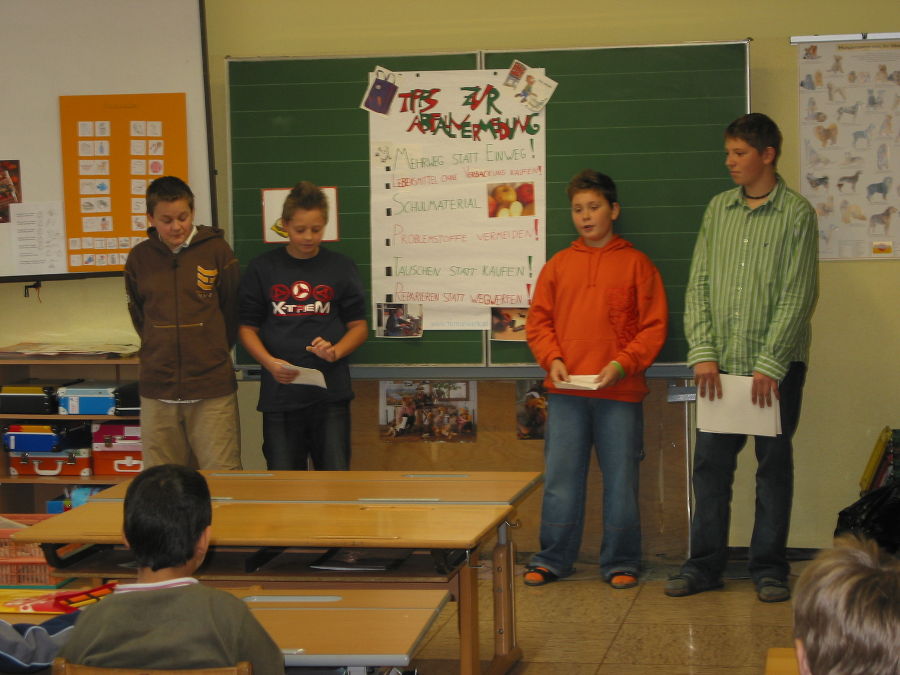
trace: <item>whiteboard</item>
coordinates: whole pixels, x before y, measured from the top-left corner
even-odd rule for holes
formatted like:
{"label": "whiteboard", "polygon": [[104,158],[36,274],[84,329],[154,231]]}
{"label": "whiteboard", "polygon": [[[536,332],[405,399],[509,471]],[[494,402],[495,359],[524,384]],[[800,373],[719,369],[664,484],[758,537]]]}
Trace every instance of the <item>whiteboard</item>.
{"label": "whiteboard", "polygon": [[[59,120],[59,96],[180,92],[186,93],[189,165],[188,180],[195,194],[196,223],[212,225],[212,216],[200,0],[62,0],[3,0],[3,18],[0,22],[0,42],[4,49],[3,103],[0,107],[0,160],[20,161],[22,200],[26,203],[63,203],[63,184]],[[16,263],[9,224],[0,224],[0,277],[16,277]]]}

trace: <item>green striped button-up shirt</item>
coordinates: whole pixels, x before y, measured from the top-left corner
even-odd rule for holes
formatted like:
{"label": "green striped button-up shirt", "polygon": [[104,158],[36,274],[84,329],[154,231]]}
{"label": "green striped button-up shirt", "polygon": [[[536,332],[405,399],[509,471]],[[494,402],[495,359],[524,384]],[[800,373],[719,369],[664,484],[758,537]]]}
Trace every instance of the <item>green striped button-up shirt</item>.
{"label": "green striped button-up shirt", "polygon": [[718,194],[707,207],[695,247],[686,294],[685,321],[689,367],[705,361],[716,361],[722,371],[738,375],[750,375],[754,370],[781,381],[792,361],[807,361],[811,337],[811,318],[818,293],[818,230],[814,209],[804,197],[788,188],[779,175],[776,187],[768,201],[755,209],[750,209],[744,201],[740,187]]}

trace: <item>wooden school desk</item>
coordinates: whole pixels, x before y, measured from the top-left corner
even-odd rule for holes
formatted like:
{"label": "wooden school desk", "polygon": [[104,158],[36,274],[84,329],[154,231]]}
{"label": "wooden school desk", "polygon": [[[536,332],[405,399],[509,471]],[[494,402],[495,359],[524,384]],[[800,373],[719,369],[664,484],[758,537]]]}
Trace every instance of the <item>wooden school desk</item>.
{"label": "wooden school desk", "polygon": [[[223,562],[219,569],[205,568],[196,576],[210,583],[246,582],[293,586],[347,584],[405,588],[450,588],[459,603],[461,673],[479,673],[476,560],[479,547],[497,533],[492,565],[494,600],[494,658],[487,673],[506,673],[522,655],[516,641],[512,572],[515,557],[508,531],[516,506],[540,483],[540,474],[532,472],[499,472],[470,474],[379,472],[275,472],[270,476],[245,472],[230,474],[208,474],[211,490],[215,494],[212,539],[214,560]],[[413,576],[400,569],[390,573],[330,573],[330,577],[312,576],[304,563],[291,566],[291,560],[303,561],[301,555],[283,547],[314,547],[399,548],[466,552],[470,561],[447,571],[444,578]],[[121,485],[99,494],[95,500],[15,535],[22,540],[54,545],[74,543],[121,544],[121,501],[125,487]],[[273,547],[280,557],[251,572],[228,563],[227,546],[245,550]],[[115,552],[100,554],[101,564],[88,559],[65,569],[67,575],[128,577],[129,573],[108,564]]]}
{"label": "wooden school desk", "polygon": [[767,653],[764,675],[799,675],[799,668],[796,659],[796,654],[794,648],[770,648]]}
{"label": "wooden school desk", "polygon": [[[441,590],[392,590],[335,588],[312,591],[286,591],[253,588],[227,590],[235,596],[244,599],[250,610],[285,654],[285,666],[358,667],[362,673],[365,666],[406,666],[446,602],[448,593]],[[10,623],[41,623],[57,615],[44,614],[0,613],[0,618]]]}

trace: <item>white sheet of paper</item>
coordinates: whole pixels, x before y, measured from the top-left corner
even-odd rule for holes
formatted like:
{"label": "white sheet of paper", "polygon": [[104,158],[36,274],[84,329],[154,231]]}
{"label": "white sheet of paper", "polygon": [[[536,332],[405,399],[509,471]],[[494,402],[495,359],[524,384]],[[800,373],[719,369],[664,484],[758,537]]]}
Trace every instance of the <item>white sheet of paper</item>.
{"label": "white sheet of paper", "polygon": [[557,382],[553,385],[559,389],[586,390],[595,390],[599,388],[599,384],[593,380],[598,376],[595,374],[591,375],[570,375],[570,382]]}
{"label": "white sheet of paper", "polygon": [[722,398],[713,400],[697,395],[697,426],[699,430],[712,433],[724,433],[769,436],[775,436],[781,432],[779,401],[775,399],[771,407],[762,408],[752,403],[752,376],[720,375],[723,394]]}
{"label": "white sheet of paper", "polygon": [[315,386],[323,388],[327,388],[322,372],[316,369],[306,368],[290,364],[284,364],[282,367],[296,371],[296,375],[290,384],[299,384]]}

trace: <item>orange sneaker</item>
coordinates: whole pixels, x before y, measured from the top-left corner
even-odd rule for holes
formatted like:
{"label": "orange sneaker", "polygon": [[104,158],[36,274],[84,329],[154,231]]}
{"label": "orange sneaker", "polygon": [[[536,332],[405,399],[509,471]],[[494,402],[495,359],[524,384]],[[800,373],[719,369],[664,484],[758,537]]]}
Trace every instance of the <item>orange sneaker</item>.
{"label": "orange sneaker", "polygon": [[524,583],[529,586],[540,586],[558,580],[558,576],[546,568],[539,566],[530,566],[526,568],[524,576]]}
{"label": "orange sneaker", "polygon": [[634,587],[638,585],[638,579],[634,574],[623,572],[613,573],[609,580],[609,584],[616,589],[626,589]]}

